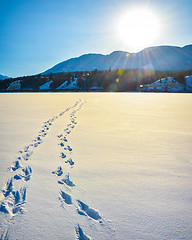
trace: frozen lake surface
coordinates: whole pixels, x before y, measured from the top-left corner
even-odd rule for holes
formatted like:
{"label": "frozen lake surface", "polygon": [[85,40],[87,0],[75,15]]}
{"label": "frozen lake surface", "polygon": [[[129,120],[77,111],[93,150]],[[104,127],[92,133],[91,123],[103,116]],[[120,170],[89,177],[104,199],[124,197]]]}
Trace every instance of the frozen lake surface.
{"label": "frozen lake surface", "polygon": [[79,239],[84,240],[89,239],[102,240],[115,239],[126,240],[143,239],[147,240],[172,239],[192,239],[192,110],[192,94],[144,93],[34,93],[18,94],[0,94],[0,222],[0,239],[20,240],[43,239],[58,239],[66,240]]}

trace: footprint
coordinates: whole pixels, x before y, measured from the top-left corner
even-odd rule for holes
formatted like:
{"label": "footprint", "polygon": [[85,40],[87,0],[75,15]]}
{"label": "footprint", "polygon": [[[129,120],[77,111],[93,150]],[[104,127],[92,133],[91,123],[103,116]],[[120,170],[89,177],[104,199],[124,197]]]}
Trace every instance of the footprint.
{"label": "footprint", "polygon": [[41,141],[41,139],[39,135],[36,139],[38,140],[36,141]]}
{"label": "footprint", "polygon": [[9,179],[11,180],[8,180],[2,191],[3,195],[6,197],[12,192],[14,188],[13,185],[13,178]]}
{"label": "footprint", "polygon": [[23,210],[22,206],[25,202],[26,198],[26,187],[22,188],[21,187],[20,191],[15,191],[13,192],[14,200],[14,204],[12,209],[12,213],[15,214],[19,211],[19,212],[23,212]]}
{"label": "footprint", "polygon": [[21,157],[26,161],[28,161],[30,156],[33,154],[33,151],[30,151],[26,152],[26,154]]}
{"label": "footprint", "polygon": [[0,203],[0,212],[2,212],[6,214],[9,214],[9,208],[7,202],[4,202],[4,201]]}
{"label": "footprint", "polygon": [[87,215],[91,218],[95,220],[101,220],[101,216],[100,216],[99,212],[92,208],[91,208],[87,205],[81,201],[79,200],[77,200],[77,201],[79,208],[80,209],[77,209],[78,214],[83,215]]}
{"label": "footprint", "polygon": [[16,171],[18,169],[22,167],[20,164],[18,160],[14,162],[13,163],[12,168],[11,166],[12,171]]}
{"label": "footprint", "polygon": [[47,134],[47,133],[45,133],[41,135],[43,136],[41,137],[45,137]]}
{"label": "footprint", "polygon": [[63,173],[62,167],[61,166],[59,167],[58,168],[56,171],[52,171],[52,174],[56,174],[57,176],[61,176]]}
{"label": "footprint", "polygon": [[29,146],[27,146],[24,148],[24,152],[27,152],[29,148]]}
{"label": "footprint", "polygon": [[85,235],[82,229],[79,224],[75,227],[76,237],[77,239],[80,240],[91,240],[91,238]]}
{"label": "footprint", "polygon": [[66,158],[66,155],[63,153],[61,153],[61,158]]}
{"label": "footprint", "polygon": [[22,156],[23,160],[28,161],[29,159],[26,154]]}
{"label": "footprint", "polygon": [[21,179],[25,181],[31,180],[30,179],[32,173],[32,170],[30,166],[27,167],[22,169],[23,174],[22,172],[22,174],[18,174],[14,176],[14,179],[19,180]]}
{"label": "footprint", "polygon": [[64,147],[64,143],[62,142],[58,144],[62,147]]}
{"label": "footprint", "polygon": [[73,149],[69,146],[68,145],[65,149],[64,147],[64,150],[67,150],[71,152],[72,150]]}
{"label": "footprint", "polygon": [[61,190],[60,191],[61,199],[60,200],[65,202],[67,204],[72,204],[72,199],[70,195]]}
{"label": "footprint", "polygon": [[12,216],[16,214],[18,212],[22,213],[23,212],[24,212],[23,204],[25,203],[26,197],[26,187],[22,188],[18,191],[12,191],[8,198],[1,202],[0,205],[0,211],[4,213],[9,214]]}
{"label": "footprint", "polygon": [[69,174],[68,174],[65,176],[66,177],[58,181],[59,184],[64,184],[64,183],[69,186],[72,187],[76,186],[75,185],[69,178]]}
{"label": "footprint", "polygon": [[69,163],[72,167],[74,164],[74,162],[71,158],[66,161],[65,162],[65,163]]}
{"label": "footprint", "polygon": [[40,143],[37,142],[32,145],[36,148]]}

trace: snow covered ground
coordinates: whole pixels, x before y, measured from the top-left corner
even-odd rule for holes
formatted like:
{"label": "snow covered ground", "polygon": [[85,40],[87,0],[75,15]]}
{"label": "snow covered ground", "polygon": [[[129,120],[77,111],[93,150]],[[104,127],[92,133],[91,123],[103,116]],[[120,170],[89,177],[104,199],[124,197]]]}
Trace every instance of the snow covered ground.
{"label": "snow covered ground", "polygon": [[47,82],[38,88],[41,90],[50,90],[51,89],[50,86],[53,81],[48,81],[50,82]]}
{"label": "snow covered ground", "polygon": [[192,239],[192,207],[191,203],[192,195],[192,161],[191,157],[192,129],[192,94],[149,93],[28,93],[0,94],[0,109],[1,113],[0,124],[0,235],[1,239],[23,239],[27,240],[36,239],[93,239],[97,240],[124,239]]}
{"label": "snow covered ground", "polygon": [[16,81],[12,82],[6,90],[9,91],[17,90],[21,90],[21,83],[19,79],[18,81]]}
{"label": "snow covered ground", "polygon": [[66,81],[60,85],[57,89],[79,89],[78,83],[78,79],[76,78],[73,79],[75,80],[70,80],[72,81],[68,84],[70,85],[67,85],[68,82]]}

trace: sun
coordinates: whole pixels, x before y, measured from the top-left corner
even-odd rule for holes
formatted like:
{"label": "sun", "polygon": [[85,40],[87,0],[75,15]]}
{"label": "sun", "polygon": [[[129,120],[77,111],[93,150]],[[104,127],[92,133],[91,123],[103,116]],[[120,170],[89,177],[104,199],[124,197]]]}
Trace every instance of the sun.
{"label": "sun", "polygon": [[120,18],[117,29],[118,29],[118,36],[120,39],[122,41],[128,46],[133,49],[141,48],[149,45],[154,42],[160,34],[160,23],[158,18],[154,13],[149,10],[144,8],[145,9],[134,9],[127,12],[124,16],[120,17]]}

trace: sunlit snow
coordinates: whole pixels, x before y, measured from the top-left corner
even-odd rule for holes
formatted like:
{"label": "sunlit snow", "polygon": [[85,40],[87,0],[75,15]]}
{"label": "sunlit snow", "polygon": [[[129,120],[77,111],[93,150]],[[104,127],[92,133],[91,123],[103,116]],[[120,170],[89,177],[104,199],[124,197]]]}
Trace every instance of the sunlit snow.
{"label": "sunlit snow", "polygon": [[97,240],[116,239],[128,240],[139,239],[151,240],[168,239],[191,239],[192,233],[192,207],[191,203],[192,193],[192,164],[191,153],[192,131],[192,95],[188,94],[154,93],[59,93],[9,94],[0,94],[1,117],[0,122],[0,177],[0,237],[5,240],[7,235],[10,240],[21,239],[29,240],[34,239],[93,239]]}

